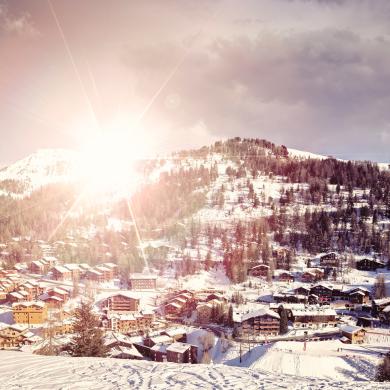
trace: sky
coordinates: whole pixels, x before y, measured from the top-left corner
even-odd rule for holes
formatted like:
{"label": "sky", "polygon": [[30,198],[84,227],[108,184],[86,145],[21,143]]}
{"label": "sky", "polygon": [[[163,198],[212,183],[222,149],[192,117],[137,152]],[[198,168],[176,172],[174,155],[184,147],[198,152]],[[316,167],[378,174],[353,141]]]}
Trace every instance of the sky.
{"label": "sky", "polygon": [[0,164],[10,163],[42,148],[71,148],[80,150],[100,133],[125,131],[130,134],[131,151],[141,148],[152,154],[210,144],[218,140],[237,136],[262,138],[291,147],[341,158],[390,162],[390,0],[162,0],[158,1],[96,0],[0,0]]}

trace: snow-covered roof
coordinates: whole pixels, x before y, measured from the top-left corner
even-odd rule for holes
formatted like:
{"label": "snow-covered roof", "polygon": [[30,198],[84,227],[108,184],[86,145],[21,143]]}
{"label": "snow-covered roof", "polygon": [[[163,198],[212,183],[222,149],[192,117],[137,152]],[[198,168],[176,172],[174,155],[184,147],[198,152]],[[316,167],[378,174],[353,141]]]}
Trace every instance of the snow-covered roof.
{"label": "snow-covered roof", "polygon": [[291,314],[295,317],[308,316],[320,316],[325,315],[332,316],[336,316],[336,312],[334,309],[321,307],[309,307],[302,310],[293,309]]}
{"label": "snow-covered roof", "polygon": [[267,309],[260,309],[255,311],[247,313],[241,316],[241,322],[248,320],[248,319],[267,315],[277,319],[281,319],[280,318],[279,314],[271,310]]}
{"label": "snow-covered roof", "polygon": [[35,306],[43,308],[45,306],[44,302],[36,301],[26,301],[22,302],[17,302],[12,304],[13,309],[15,307],[21,306],[26,307]]}
{"label": "snow-covered roof", "polygon": [[167,351],[179,353],[184,353],[189,349],[191,348],[191,345],[186,343],[176,342],[174,343],[173,343],[166,348]]}
{"label": "snow-covered roof", "polygon": [[157,275],[154,274],[134,273],[130,275],[129,278],[131,280],[148,279],[146,280],[153,279],[157,279]]}
{"label": "snow-covered roof", "polygon": [[341,326],[340,329],[341,331],[349,334],[353,334],[359,331],[364,330],[362,327],[355,326],[349,325],[343,325],[345,326]]}

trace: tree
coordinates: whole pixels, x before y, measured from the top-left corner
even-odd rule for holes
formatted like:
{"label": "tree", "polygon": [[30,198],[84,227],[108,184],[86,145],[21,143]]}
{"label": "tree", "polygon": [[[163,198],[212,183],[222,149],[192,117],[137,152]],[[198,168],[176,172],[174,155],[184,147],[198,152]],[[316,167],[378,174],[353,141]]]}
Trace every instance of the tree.
{"label": "tree", "polygon": [[211,358],[210,351],[214,346],[215,342],[215,338],[213,333],[209,332],[205,332],[202,336],[199,337],[199,342],[201,345],[203,350],[203,354],[202,358],[201,363],[205,364],[209,364],[211,362]]}
{"label": "tree", "polygon": [[377,369],[376,378],[377,381],[381,382],[390,381],[390,354],[387,354],[384,358],[382,362],[380,364]]}
{"label": "tree", "polygon": [[378,275],[374,286],[375,296],[376,299],[380,299],[386,297],[386,288],[384,276],[385,275],[382,274]]}
{"label": "tree", "polygon": [[280,334],[286,334],[288,331],[288,317],[286,309],[282,306],[280,306],[278,310],[278,311],[280,318]]}
{"label": "tree", "polygon": [[228,310],[227,321],[227,325],[231,327],[233,327],[234,323],[233,316],[233,307],[234,306],[230,305]]}
{"label": "tree", "polygon": [[205,259],[205,270],[208,271],[212,268],[213,263],[211,257],[211,253],[209,250],[208,252]]}
{"label": "tree", "polygon": [[103,332],[99,327],[99,320],[92,310],[92,303],[83,300],[75,312],[76,322],[75,320],[74,329],[75,335],[71,342],[68,345],[68,350],[71,355],[77,357],[105,357],[109,349],[104,344]]}

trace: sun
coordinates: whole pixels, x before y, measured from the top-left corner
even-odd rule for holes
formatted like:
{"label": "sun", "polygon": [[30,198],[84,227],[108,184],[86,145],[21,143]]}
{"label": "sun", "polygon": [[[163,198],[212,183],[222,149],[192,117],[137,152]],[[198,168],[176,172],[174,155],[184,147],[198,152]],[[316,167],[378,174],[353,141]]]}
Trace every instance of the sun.
{"label": "sun", "polygon": [[108,128],[110,129],[96,131],[94,135],[90,136],[82,150],[80,166],[80,172],[89,192],[96,193],[106,193],[122,191],[132,191],[137,185],[140,178],[135,168],[135,162],[140,159],[145,158],[147,147],[147,142],[143,135],[143,131],[136,131],[132,129],[124,128]]}

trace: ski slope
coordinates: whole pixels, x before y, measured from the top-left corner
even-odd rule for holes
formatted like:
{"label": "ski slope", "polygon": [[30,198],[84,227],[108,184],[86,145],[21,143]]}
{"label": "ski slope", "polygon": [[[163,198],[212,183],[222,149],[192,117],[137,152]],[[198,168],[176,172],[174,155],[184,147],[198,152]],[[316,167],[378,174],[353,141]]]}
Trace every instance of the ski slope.
{"label": "ski slope", "polygon": [[347,382],[310,378],[300,378],[292,376],[268,374],[258,369],[254,370],[220,365],[182,365],[171,363],[155,363],[140,361],[93,358],[50,357],[33,355],[26,353],[6,351],[0,351],[0,359],[2,363],[2,369],[0,373],[0,389],[9,390],[17,389],[44,390],[64,389],[68,390],[83,389],[144,389],[159,390],[166,389],[175,390],[182,389],[223,390],[244,389],[248,390],[275,389],[339,389],[348,390],[352,388],[369,390],[389,388],[388,386],[372,382]]}

